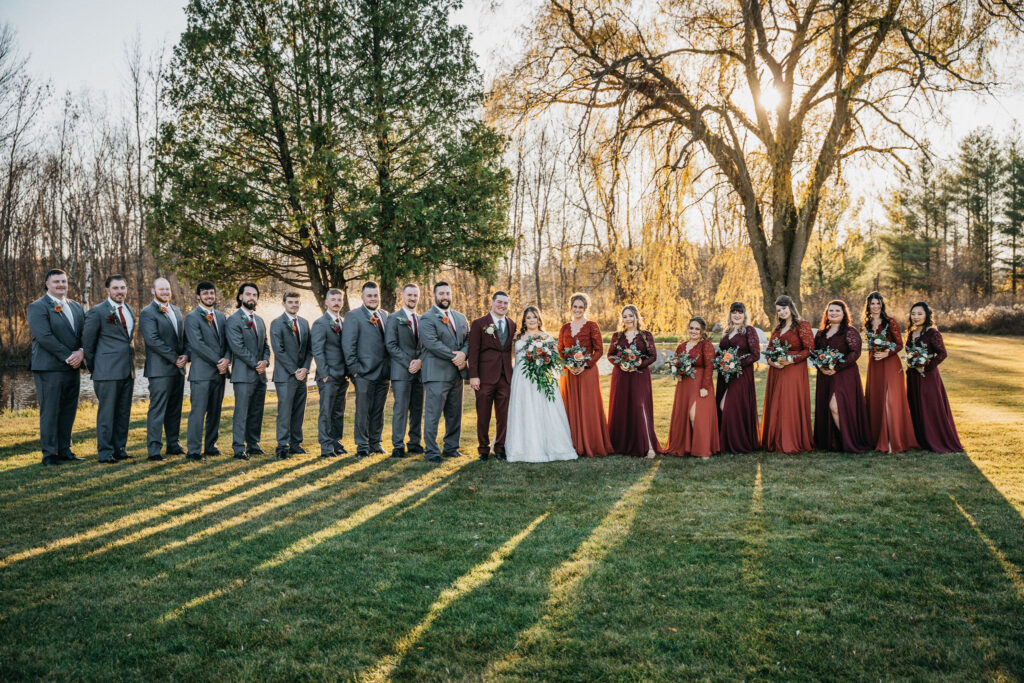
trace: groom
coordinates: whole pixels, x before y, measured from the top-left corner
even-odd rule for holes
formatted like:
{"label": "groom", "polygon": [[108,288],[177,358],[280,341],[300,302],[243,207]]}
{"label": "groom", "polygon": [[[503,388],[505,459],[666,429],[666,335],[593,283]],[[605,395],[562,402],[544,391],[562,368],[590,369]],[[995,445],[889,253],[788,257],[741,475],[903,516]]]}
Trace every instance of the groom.
{"label": "groom", "polygon": [[500,460],[505,460],[505,441],[512,372],[512,348],[516,327],[514,322],[506,318],[510,300],[506,292],[498,291],[492,297],[492,304],[490,313],[473,321],[470,328],[468,360],[470,384],[476,395],[478,451],[480,460],[487,460],[491,449],[489,433],[492,407],[496,409],[496,432],[494,446],[495,455]]}

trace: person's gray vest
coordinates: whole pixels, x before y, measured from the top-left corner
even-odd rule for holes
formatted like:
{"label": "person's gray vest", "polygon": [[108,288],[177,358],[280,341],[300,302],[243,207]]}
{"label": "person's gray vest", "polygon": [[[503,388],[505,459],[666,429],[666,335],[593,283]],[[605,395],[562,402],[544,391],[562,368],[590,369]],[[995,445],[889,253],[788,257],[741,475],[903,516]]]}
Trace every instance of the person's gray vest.
{"label": "person's gray vest", "polygon": [[335,333],[332,315],[328,312],[313,322],[310,332],[310,344],[311,352],[316,362],[316,377],[318,381],[328,376],[335,380],[339,380],[345,377],[347,371],[342,343],[342,338],[344,322],[340,320]]}
{"label": "person's gray vest", "polygon": [[212,311],[212,320],[208,319],[208,314],[198,306],[186,316],[184,325],[186,342],[186,354],[190,357],[189,381],[204,381],[221,377],[216,366],[221,358],[226,358],[230,361],[231,357],[226,335],[226,316],[219,310]]}
{"label": "person's gray vest", "polygon": [[297,339],[293,330],[289,316],[285,313],[272,321],[270,331],[271,344],[274,354],[273,382],[282,382],[295,378],[295,372],[300,368],[309,369],[312,358],[310,347],[310,329],[307,321],[300,317],[296,318],[299,336]]}
{"label": "person's gray vest", "polygon": [[138,318],[127,304],[122,304],[136,322],[127,333],[116,308],[107,300],[89,309],[85,316],[82,334],[82,342],[87,366],[90,370],[93,381],[102,381],[127,379],[134,376],[134,350],[132,344],[135,332],[138,327]]}
{"label": "person's gray vest", "polygon": [[166,313],[162,312],[157,302],[153,301],[140,312],[138,324],[145,343],[145,355],[144,376],[148,378],[153,377],[167,377],[185,373],[185,369],[176,366],[178,357],[186,354],[186,345],[183,314],[174,304],[165,304],[166,309],[174,315],[175,324]]}
{"label": "person's gray vest", "polygon": [[228,318],[225,326],[227,339],[232,356],[231,383],[240,383],[267,382],[267,372],[260,374],[256,372],[256,364],[260,361],[269,361],[270,353],[265,324],[259,316],[255,316],[251,328],[247,324],[247,317],[240,308]]}

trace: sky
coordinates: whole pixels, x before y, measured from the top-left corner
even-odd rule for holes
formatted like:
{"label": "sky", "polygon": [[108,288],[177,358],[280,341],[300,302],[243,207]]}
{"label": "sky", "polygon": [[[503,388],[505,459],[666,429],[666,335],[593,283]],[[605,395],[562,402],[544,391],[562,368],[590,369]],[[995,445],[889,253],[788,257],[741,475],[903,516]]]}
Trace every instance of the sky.
{"label": "sky", "polygon": [[[15,29],[20,52],[29,58],[29,68],[36,76],[50,80],[56,93],[89,91],[115,109],[122,104],[122,89],[126,81],[124,58],[126,47],[139,37],[145,55],[164,46],[168,54],[185,27],[184,0],[0,0],[0,22],[7,22]],[[996,58],[999,71],[1010,84],[994,97],[980,97],[968,94],[955,94],[943,109],[949,122],[937,121],[929,127],[929,136],[936,151],[944,155],[952,155],[957,141],[976,126],[989,125],[997,131],[1007,131],[1015,117],[1024,120],[1024,50],[1016,46]],[[486,80],[494,75],[507,55],[514,54],[521,39],[521,30],[541,0],[466,0],[465,5],[453,19],[469,28]]]}

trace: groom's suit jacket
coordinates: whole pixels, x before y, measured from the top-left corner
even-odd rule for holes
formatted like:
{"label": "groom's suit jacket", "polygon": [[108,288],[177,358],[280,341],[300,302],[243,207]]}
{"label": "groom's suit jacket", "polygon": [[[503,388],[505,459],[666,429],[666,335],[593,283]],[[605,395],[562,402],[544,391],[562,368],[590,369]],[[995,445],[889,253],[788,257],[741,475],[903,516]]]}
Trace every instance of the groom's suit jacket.
{"label": "groom's suit jacket", "polygon": [[492,334],[487,331],[494,323],[492,316],[488,314],[473,321],[470,327],[468,362],[469,378],[479,378],[482,384],[495,384],[499,382],[503,374],[506,381],[510,382],[512,377],[512,352],[516,330],[515,322],[506,316],[505,320],[506,332],[504,342],[500,339],[496,324]]}
{"label": "groom's suit jacket", "polygon": [[454,383],[460,379],[465,379],[469,376],[466,370],[459,371],[452,362],[453,352],[461,351],[468,356],[469,348],[469,328],[465,315],[449,309],[448,314],[455,331],[443,322],[442,316],[436,307],[432,307],[420,317],[420,340],[422,348],[422,382],[443,381]]}

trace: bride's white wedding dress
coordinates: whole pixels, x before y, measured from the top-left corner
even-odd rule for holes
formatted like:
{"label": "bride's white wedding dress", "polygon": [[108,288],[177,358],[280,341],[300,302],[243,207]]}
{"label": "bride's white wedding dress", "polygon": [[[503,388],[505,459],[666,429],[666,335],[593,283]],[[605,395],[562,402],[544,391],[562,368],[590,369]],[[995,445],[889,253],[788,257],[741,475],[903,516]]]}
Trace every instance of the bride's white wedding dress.
{"label": "bride's white wedding dress", "polygon": [[578,455],[573,446],[568,419],[560,393],[556,384],[554,400],[550,400],[523,374],[524,352],[526,342],[525,338],[515,342],[515,365],[512,378],[505,445],[507,461],[530,462],[544,462],[577,459]]}

